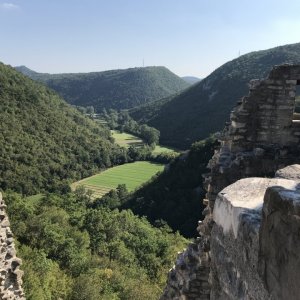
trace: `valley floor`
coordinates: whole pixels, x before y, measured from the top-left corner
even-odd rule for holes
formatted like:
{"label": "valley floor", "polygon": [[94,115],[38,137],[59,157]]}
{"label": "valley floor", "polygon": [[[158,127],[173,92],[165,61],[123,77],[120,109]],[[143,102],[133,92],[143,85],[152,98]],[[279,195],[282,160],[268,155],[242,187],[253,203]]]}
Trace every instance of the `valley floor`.
{"label": "valley floor", "polygon": [[[145,145],[144,141],[138,137],[134,135],[116,130],[111,130],[112,135],[115,140],[115,142],[119,145],[123,147],[129,148],[131,146],[139,147]],[[160,145],[156,145],[155,149],[153,150],[153,154],[157,154],[169,152],[169,153],[173,152],[177,152],[176,150],[168,147],[165,147]]]}
{"label": "valley floor", "polygon": [[108,169],[100,173],[76,182],[71,185],[72,190],[75,190],[77,186],[82,186],[89,190],[93,191],[93,198],[97,198],[101,197],[107,193],[111,190],[117,188],[117,186],[121,184],[125,184],[128,190],[128,191],[132,191],[139,187],[153,176],[158,172],[163,171],[165,165],[144,161],[138,161],[140,162],[129,163],[111,168]]}

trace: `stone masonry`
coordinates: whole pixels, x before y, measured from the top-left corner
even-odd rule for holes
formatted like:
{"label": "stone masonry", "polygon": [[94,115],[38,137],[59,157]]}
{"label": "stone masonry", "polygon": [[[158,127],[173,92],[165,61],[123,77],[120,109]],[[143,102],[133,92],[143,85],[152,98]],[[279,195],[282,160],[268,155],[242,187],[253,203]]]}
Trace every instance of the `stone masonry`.
{"label": "stone masonry", "polygon": [[5,213],[6,206],[3,200],[0,192],[0,299],[7,300],[24,300],[25,296],[22,289],[22,280],[21,280],[23,273],[20,269],[21,260],[16,257],[16,252],[12,233],[10,228],[10,224],[6,212]]}
{"label": "stone masonry", "polygon": [[[252,177],[239,180],[224,189],[219,193],[215,203],[213,214],[214,223],[211,235],[211,281],[212,285],[210,299],[234,299],[253,300],[282,299],[297,300],[299,291],[297,284],[300,277],[300,257],[299,253],[300,245],[298,236],[299,224],[299,218],[300,188],[299,181],[281,178],[262,178]],[[290,291],[293,286],[293,292]]]}
{"label": "stone masonry", "polygon": [[251,81],[249,94],[241,99],[232,112],[230,118],[223,131],[219,136],[220,145],[209,163],[210,173],[205,175],[205,188],[207,193],[203,203],[207,206],[203,212],[205,217],[198,227],[199,237],[184,252],[179,255],[174,268],[170,271],[166,287],[160,299],[219,299],[214,292],[220,283],[215,280],[211,262],[211,239],[212,229],[215,223],[213,219],[214,206],[218,193],[226,187],[240,179],[248,177],[273,177],[277,170],[286,166],[300,162],[300,115],[294,112],[295,106],[296,85],[300,83],[300,65],[283,65],[274,67],[266,79]]}

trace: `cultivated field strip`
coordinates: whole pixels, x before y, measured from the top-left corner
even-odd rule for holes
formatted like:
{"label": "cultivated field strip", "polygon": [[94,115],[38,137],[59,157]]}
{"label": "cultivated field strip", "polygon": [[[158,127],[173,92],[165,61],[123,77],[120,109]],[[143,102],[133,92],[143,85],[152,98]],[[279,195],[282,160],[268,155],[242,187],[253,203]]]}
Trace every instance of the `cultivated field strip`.
{"label": "cultivated field strip", "polygon": [[83,186],[87,189],[93,191],[93,198],[97,198],[101,197],[107,193],[111,190],[116,188],[120,184],[125,184],[129,191],[133,191],[147,181],[154,175],[158,172],[163,170],[164,166],[160,164],[150,163],[152,162],[141,161],[143,162],[138,162],[130,163],[119,166],[114,167],[107,170],[98,174],[84,179],[73,184],[72,185],[72,189],[74,189],[78,186]]}

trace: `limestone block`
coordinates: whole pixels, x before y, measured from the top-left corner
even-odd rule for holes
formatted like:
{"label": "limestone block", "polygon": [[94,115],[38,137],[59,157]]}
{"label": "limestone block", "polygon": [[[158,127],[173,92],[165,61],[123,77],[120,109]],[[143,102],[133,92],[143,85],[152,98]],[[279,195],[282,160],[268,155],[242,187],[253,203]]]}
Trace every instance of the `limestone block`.
{"label": "limestone block", "polygon": [[283,168],[279,170],[275,173],[275,177],[278,178],[283,178],[292,180],[300,182],[300,166],[299,164],[295,164]]}
{"label": "limestone block", "polygon": [[269,188],[266,192],[264,202],[262,218],[262,224],[260,230],[259,248],[260,262],[260,274],[264,280],[265,284],[273,299],[280,299],[299,300],[300,264],[300,241],[299,237],[300,227],[300,194],[299,189],[291,189],[286,186],[277,186]]}
{"label": "limestone block", "polygon": [[244,215],[246,214],[249,216],[253,215],[253,218],[248,218],[249,223],[253,221],[253,230],[258,230],[260,223],[257,218],[257,214],[261,212],[265,192],[268,187],[275,186],[283,186],[292,190],[300,190],[300,186],[296,181],[278,178],[274,179],[252,177],[254,178],[247,178],[239,180],[222,190],[218,195],[214,205],[213,220],[223,229],[224,233],[232,232],[235,238],[237,238],[240,225]]}

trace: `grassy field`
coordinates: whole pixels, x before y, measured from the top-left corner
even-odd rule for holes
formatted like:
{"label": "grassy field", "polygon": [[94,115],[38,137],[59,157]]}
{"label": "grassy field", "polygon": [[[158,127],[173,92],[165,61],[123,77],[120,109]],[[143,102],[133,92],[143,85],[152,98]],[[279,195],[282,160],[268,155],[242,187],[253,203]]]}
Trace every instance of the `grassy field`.
{"label": "grassy field", "polygon": [[156,145],[155,149],[153,151],[154,154],[156,154],[168,152],[178,152],[174,150],[174,149],[158,145]]}
{"label": "grassy field", "polygon": [[139,138],[131,134],[126,133],[122,133],[118,131],[114,130],[111,130],[112,135],[116,142],[118,144],[123,147],[129,148],[131,146],[140,146],[144,145],[144,142]]}
{"label": "grassy field", "polygon": [[[118,131],[114,130],[111,130],[112,135],[115,140],[116,143],[123,147],[129,148],[131,146],[140,146],[144,145],[144,144],[143,140],[131,134],[126,133],[122,133]],[[177,152],[173,149],[169,148],[158,145],[157,145],[153,151],[154,154],[157,154],[165,152]]]}
{"label": "grassy field", "polygon": [[147,181],[154,175],[158,172],[163,170],[164,166],[160,164],[156,164],[143,161],[138,162],[130,163],[111,168],[103,172],[74,183],[71,185],[72,190],[75,190],[77,186],[83,186],[87,189],[94,191],[93,197],[97,198],[101,197],[111,190],[116,188],[120,184],[126,184],[126,186],[129,191],[133,191]]}

